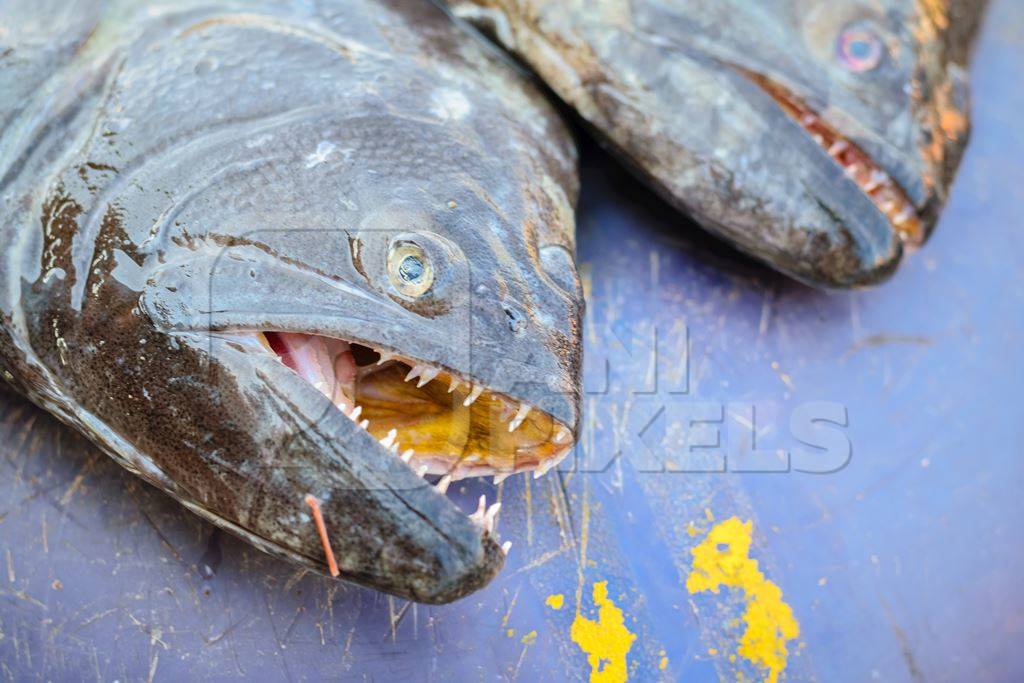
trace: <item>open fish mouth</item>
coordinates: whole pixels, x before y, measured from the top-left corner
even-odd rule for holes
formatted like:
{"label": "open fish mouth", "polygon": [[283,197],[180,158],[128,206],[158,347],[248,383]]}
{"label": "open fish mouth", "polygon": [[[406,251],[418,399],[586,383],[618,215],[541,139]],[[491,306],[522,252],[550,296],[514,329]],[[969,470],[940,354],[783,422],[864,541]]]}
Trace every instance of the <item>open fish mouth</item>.
{"label": "open fish mouth", "polygon": [[905,245],[913,247],[920,246],[926,237],[924,225],[904,189],[862,149],[823,119],[812,108],[783,86],[762,75],[744,70],[745,74],[767,93],[826,153],[845,173],[871,201],[884,216]]}
{"label": "open fish mouth", "polygon": [[387,449],[422,476],[430,474],[442,477],[435,485],[444,493],[451,481],[468,477],[494,475],[496,482],[512,474],[532,471],[537,478],[558,464],[573,447],[572,431],[544,411],[425,361],[408,358],[393,351],[352,341],[311,334],[270,331],[256,334],[263,346],[330,400],[338,410],[377,439]]}

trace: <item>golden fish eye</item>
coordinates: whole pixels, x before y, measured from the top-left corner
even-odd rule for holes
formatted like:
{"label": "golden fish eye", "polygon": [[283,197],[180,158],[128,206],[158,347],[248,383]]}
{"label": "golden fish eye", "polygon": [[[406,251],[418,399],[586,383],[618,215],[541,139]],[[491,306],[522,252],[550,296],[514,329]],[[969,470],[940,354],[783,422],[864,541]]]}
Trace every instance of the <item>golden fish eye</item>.
{"label": "golden fish eye", "polygon": [[409,242],[400,242],[393,245],[389,251],[388,260],[388,273],[393,286],[404,296],[412,298],[420,297],[430,289],[434,280],[434,272],[429,259],[424,251],[416,244]]}

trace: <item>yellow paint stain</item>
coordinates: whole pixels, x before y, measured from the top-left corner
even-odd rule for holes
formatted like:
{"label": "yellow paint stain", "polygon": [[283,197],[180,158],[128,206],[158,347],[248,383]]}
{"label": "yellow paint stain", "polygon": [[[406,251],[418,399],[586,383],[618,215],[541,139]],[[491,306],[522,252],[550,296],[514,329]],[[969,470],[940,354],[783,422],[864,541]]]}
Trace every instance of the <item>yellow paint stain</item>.
{"label": "yellow paint stain", "polygon": [[691,537],[696,537],[699,532],[696,526],[691,522],[687,522],[686,529],[686,533]]}
{"label": "yellow paint stain", "polygon": [[718,652],[719,651],[715,648],[708,648],[708,651],[707,651],[710,656],[717,656]]}
{"label": "yellow paint stain", "polygon": [[508,628],[506,632],[506,636],[509,638],[513,638],[515,634],[515,630],[512,628]]}
{"label": "yellow paint stain", "polygon": [[598,609],[598,617],[597,621],[586,618],[578,612],[572,625],[570,633],[572,640],[587,654],[591,672],[589,679],[591,683],[624,683],[627,679],[627,654],[637,636],[626,627],[623,613],[608,596],[607,581],[593,583],[593,600]]}
{"label": "yellow paint stain", "polygon": [[530,645],[534,643],[536,639],[538,634],[536,630],[532,630],[521,638],[521,643],[525,645]]}
{"label": "yellow paint stain", "polygon": [[704,512],[706,517],[707,521],[712,522],[714,521],[714,516],[710,508],[705,508]]}
{"label": "yellow paint stain", "polygon": [[749,557],[753,525],[751,521],[742,522],[735,516],[714,526],[701,543],[691,550],[693,557],[692,570],[686,581],[687,590],[691,593],[710,591],[717,594],[722,586],[741,589],[745,593],[746,607],[742,620],[745,625],[737,653],[754,664],[768,669],[768,682],[775,683],[787,664],[788,651],[785,643],[799,636],[799,626],[788,604],[783,601],[781,590],[760,571],[757,561]]}
{"label": "yellow paint stain", "polygon": [[555,610],[559,610],[563,607],[564,603],[564,596],[561,594],[553,594],[546,597],[545,604],[549,607]]}
{"label": "yellow paint stain", "polygon": [[660,658],[658,668],[663,671],[667,668],[668,664],[668,658],[664,650],[659,651]]}

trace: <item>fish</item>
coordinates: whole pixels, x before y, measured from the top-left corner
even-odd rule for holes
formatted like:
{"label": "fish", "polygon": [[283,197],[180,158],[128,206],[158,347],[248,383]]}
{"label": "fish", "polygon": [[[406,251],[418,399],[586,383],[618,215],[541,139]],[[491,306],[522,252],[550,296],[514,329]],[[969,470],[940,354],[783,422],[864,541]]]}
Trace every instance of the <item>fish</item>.
{"label": "fish", "polygon": [[481,497],[476,510],[464,511],[445,493],[457,478],[548,471],[571,451],[579,429],[582,293],[575,259],[576,147],[571,133],[548,101],[507,61],[468,35],[434,4],[373,0],[295,3],[248,0],[65,2],[19,0],[0,9],[0,255],[0,368],[6,381],[45,410],[86,435],[114,460],[213,524],[268,552],[320,573],[422,603],[448,603],[485,586],[499,572],[509,549],[494,532],[500,504]]}
{"label": "fish", "polygon": [[969,136],[968,54],[985,2],[978,0],[773,0],[449,0],[452,14],[470,22],[529,66],[621,160],[671,204],[712,233],[769,266],[809,285],[830,289],[881,283],[895,271],[903,256],[920,246],[932,231],[944,205]]}

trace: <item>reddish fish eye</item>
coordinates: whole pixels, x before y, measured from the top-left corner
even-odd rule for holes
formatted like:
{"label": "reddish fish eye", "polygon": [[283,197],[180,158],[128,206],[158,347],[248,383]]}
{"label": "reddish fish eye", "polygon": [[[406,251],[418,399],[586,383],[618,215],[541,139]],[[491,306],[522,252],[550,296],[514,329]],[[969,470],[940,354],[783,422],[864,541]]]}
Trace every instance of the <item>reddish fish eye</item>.
{"label": "reddish fish eye", "polygon": [[884,51],[882,41],[872,31],[861,29],[846,29],[839,35],[837,43],[837,51],[839,59],[845,68],[853,72],[864,72],[875,68],[880,63]]}

